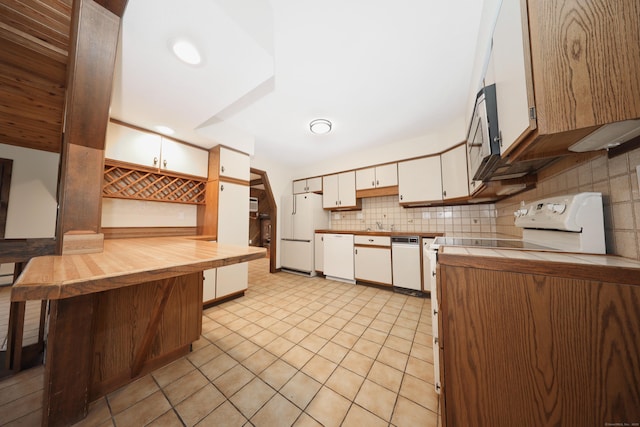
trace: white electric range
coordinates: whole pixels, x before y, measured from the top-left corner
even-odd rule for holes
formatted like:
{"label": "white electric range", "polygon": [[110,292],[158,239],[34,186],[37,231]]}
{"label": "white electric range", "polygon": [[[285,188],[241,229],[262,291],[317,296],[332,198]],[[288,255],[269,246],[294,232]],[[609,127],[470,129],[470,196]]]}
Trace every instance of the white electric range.
{"label": "white electric range", "polygon": [[434,380],[436,391],[440,392],[439,350],[438,335],[438,302],[436,268],[438,249],[442,246],[458,246],[524,250],[602,254],[606,253],[604,226],[602,194],[593,192],[585,192],[575,194],[546,198],[528,204],[523,203],[514,213],[516,226],[522,229],[522,239],[513,238],[477,237],[459,237],[453,236],[437,237],[431,245],[424,247],[424,257],[429,263],[429,278],[431,298],[434,358]]}

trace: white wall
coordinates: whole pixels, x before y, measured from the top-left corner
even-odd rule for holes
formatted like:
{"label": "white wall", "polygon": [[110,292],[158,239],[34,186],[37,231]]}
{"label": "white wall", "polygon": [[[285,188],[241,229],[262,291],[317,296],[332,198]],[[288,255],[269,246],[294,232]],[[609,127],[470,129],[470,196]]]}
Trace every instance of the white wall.
{"label": "white wall", "polygon": [[437,153],[464,141],[466,134],[465,120],[461,117],[428,134],[407,140],[393,142],[376,147],[346,154],[340,157],[309,165],[304,165],[298,168],[293,168],[292,173],[295,179],[304,178],[312,176],[323,175],[388,162]]}
{"label": "white wall", "polygon": [[12,159],[13,163],[5,238],[55,238],[57,211],[57,187],[60,156],[56,153],[30,149],[15,146],[0,144],[0,158]]}
{"label": "white wall", "polygon": [[108,198],[103,198],[102,205],[102,227],[195,227],[197,224],[197,206],[193,205],[174,203],[144,201]]}

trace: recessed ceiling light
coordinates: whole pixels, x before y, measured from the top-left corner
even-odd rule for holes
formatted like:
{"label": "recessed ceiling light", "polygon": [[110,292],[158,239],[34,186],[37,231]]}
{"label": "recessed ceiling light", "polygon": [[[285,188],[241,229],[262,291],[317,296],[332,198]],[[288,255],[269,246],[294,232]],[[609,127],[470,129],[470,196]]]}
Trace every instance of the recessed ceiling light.
{"label": "recessed ceiling light", "polygon": [[312,133],[319,134],[325,134],[331,131],[332,127],[332,123],[328,120],[324,119],[316,119],[310,122],[310,130]]}
{"label": "recessed ceiling light", "polygon": [[169,135],[173,135],[175,133],[174,129],[171,128],[166,126],[160,125],[154,127],[159,132],[163,134]]}
{"label": "recessed ceiling light", "polygon": [[173,53],[182,61],[188,64],[193,65],[197,65],[202,62],[202,58],[200,53],[195,45],[191,42],[185,39],[176,39],[171,45]]}

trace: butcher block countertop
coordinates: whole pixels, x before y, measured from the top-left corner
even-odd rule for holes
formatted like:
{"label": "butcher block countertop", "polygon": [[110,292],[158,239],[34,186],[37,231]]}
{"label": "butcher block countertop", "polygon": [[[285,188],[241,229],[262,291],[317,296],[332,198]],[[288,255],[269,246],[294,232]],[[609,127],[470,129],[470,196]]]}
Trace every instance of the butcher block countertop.
{"label": "butcher block countertop", "polygon": [[640,286],[640,262],[618,256],[531,250],[478,248],[474,247],[445,246],[440,248],[438,255],[439,264],[491,269],[524,273],[539,274],[616,283]]}
{"label": "butcher block countertop", "polygon": [[261,258],[265,256],[266,250],[262,248],[220,244],[196,238],[174,237],[119,239],[105,240],[103,252],[90,254],[47,256],[33,258],[12,287],[11,301],[40,300],[55,300],[120,288],[137,284],[143,282],[168,278]]}

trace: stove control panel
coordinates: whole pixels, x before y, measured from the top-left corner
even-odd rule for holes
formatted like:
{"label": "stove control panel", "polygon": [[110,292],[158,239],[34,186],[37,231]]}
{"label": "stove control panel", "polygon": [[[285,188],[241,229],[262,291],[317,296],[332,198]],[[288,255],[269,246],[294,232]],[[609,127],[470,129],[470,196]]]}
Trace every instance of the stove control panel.
{"label": "stove control panel", "polygon": [[591,213],[600,211],[600,215],[602,215],[602,199],[600,193],[590,193],[587,192],[570,195],[558,196],[540,200],[527,204],[523,202],[519,209],[514,212],[516,226],[524,228],[581,232],[585,222],[588,222],[588,218]]}

